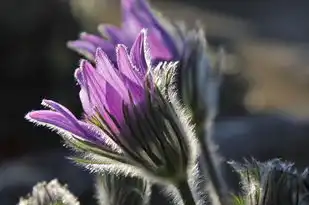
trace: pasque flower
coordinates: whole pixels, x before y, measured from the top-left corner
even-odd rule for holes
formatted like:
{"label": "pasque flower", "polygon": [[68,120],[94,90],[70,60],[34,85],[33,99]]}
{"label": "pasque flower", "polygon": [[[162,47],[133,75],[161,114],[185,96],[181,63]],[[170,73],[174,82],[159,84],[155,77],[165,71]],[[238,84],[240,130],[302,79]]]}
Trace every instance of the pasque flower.
{"label": "pasque flower", "polygon": [[[220,71],[221,63],[223,58],[219,58],[218,68],[214,68],[211,63],[207,53],[208,48],[203,29],[199,26],[195,29],[189,31],[185,29],[184,25],[173,23],[153,12],[146,0],[121,0],[122,14],[123,18],[121,28],[108,25],[100,25],[98,29],[105,38],[96,35],[84,33],[81,34],[79,40],[69,42],[68,46],[89,58],[93,61],[95,49],[99,47],[109,54],[113,63],[115,60],[113,46],[120,42],[129,47],[133,46],[133,40],[136,33],[143,27],[149,30],[151,54],[153,58],[151,62],[154,66],[163,61],[175,60],[180,62],[177,70],[175,83],[177,91],[177,96],[181,103],[185,105],[192,113],[192,120],[196,125],[197,135],[201,142],[203,159],[199,160],[206,165],[200,166],[204,168],[203,172],[208,172],[208,176],[214,184],[215,190],[222,190],[217,194],[221,199],[225,188],[219,169],[216,164],[218,157],[216,153],[212,151],[214,144],[210,143],[211,135],[211,123],[216,116],[219,97],[220,77]],[[204,128],[207,124],[207,130]]]}
{"label": "pasque flower", "polygon": [[263,163],[253,160],[251,162],[247,161],[243,164],[239,164],[234,162],[232,164],[235,169],[240,175],[244,191],[244,196],[236,197],[234,203],[236,205],[244,204],[253,205],[291,205],[304,205],[309,203],[309,194],[308,169],[301,173],[295,169],[292,163],[283,162],[278,159],[274,159]]}
{"label": "pasque flower", "polygon": [[120,28],[112,25],[104,25],[106,24],[99,25],[98,29],[102,36],[90,34],[84,32],[80,34],[80,38],[77,40],[68,42],[68,47],[84,55],[88,58],[94,60],[95,52],[98,47],[102,48],[114,63],[116,60],[114,46],[120,43],[125,45],[130,48],[132,47],[136,36],[142,28],[146,28],[149,30],[149,34],[151,54],[154,61],[163,60],[175,60],[179,58],[179,48],[180,44],[177,44],[176,37],[171,35],[173,29],[168,22],[156,15],[145,0],[121,0],[122,18],[122,24]]}
{"label": "pasque flower", "polygon": [[95,55],[95,66],[85,60],[81,61],[80,67],[75,72],[75,77],[81,88],[80,93],[80,99],[85,112],[82,120],[77,119],[67,108],[51,100],[43,100],[43,105],[52,110],[31,111],[25,118],[40,125],[51,127],[61,134],[67,144],[83,153],[84,158],[77,160],[79,162],[84,162],[88,165],[93,163],[97,169],[108,169],[125,166],[129,170],[133,169],[154,177],[167,179],[172,182],[185,178],[188,166],[195,155],[194,138],[191,133],[191,129],[184,119],[182,113],[177,104],[173,103],[173,95],[168,94],[170,89],[163,89],[170,86],[170,80],[175,63],[163,63],[164,69],[158,67],[153,70],[150,66],[150,59],[147,41],[147,33],[144,28],[138,36],[129,53],[124,45],[118,45],[116,49],[117,67],[116,69],[102,49],[98,48]]}

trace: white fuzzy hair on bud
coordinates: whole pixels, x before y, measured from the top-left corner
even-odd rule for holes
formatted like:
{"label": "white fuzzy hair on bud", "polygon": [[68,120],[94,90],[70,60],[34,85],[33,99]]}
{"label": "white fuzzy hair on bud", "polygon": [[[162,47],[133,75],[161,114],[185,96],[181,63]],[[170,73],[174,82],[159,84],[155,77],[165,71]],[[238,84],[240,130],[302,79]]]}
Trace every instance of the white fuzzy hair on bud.
{"label": "white fuzzy hair on bud", "polygon": [[20,205],[52,205],[56,204],[65,205],[80,205],[80,204],[75,196],[68,190],[67,185],[63,186],[59,183],[57,179],[55,179],[51,181],[47,183],[48,182],[41,182],[37,184],[34,186],[31,194],[29,194],[27,198],[21,198],[19,203],[17,204]]}
{"label": "white fuzzy hair on bud", "polygon": [[178,205],[184,205],[184,203],[181,197],[180,198],[179,190],[174,186],[169,184],[165,185],[167,186],[161,187],[161,192],[163,195],[164,196],[170,201],[171,201],[171,204]]}
{"label": "white fuzzy hair on bud", "polygon": [[[190,152],[190,164],[188,170],[196,165],[195,161],[199,154],[200,150],[199,151],[198,141],[195,135],[195,126],[192,122],[192,113],[190,109],[181,103],[178,97],[176,81],[176,71],[178,68],[179,61],[174,62],[164,62],[161,64],[162,68],[158,65],[153,71],[157,73],[156,75],[158,79],[159,87],[163,87],[164,85],[168,85],[162,93],[164,96],[171,104],[176,113],[179,120],[185,132],[186,137],[189,144]],[[162,76],[168,76],[167,81],[161,82]]]}

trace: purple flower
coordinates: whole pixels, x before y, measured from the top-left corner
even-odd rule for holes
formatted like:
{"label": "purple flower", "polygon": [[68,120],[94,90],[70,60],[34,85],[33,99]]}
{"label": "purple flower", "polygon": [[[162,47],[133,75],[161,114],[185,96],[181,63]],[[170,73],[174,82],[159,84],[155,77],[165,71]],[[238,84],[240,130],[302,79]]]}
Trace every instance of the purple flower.
{"label": "purple flower", "polygon": [[51,100],[43,100],[43,105],[52,110],[46,110],[32,111],[26,115],[26,119],[41,125],[47,126],[59,132],[68,145],[83,153],[84,159],[75,159],[81,163],[101,165],[100,167],[107,168],[125,164],[146,171],[154,176],[164,177],[170,179],[179,178],[183,179],[191,159],[195,154],[193,145],[195,141],[191,137],[191,131],[182,119],[181,111],[172,101],[171,96],[165,95],[170,85],[170,75],[175,65],[164,63],[164,69],[152,69],[149,64],[151,59],[148,54],[147,35],[144,28],[138,36],[129,53],[124,45],[117,45],[116,50],[116,69],[106,54],[99,47],[96,52],[94,66],[86,60],[82,60],[80,66],[75,72],[75,77],[81,88],[80,93],[80,98],[84,111],[84,119],[78,119],[65,107]]}
{"label": "purple flower", "polygon": [[107,40],[100,36],[85,33],[81,33],[79,40],[72,41],[68,42],[68,46],[72,49],[82,54],[93,61],[96,49],[101,48],[106,52],[114,63],[116,60],[114,49],[115,45],[120,43],[125,45],[130,48],[132,47],[136,36],[142,28],[148,28],[149,33],[151,56],[155,62],[162,61],[166,61],[179,59],[179,45],[176,44],[176,37],[171,35],[172,32],[167,30],[173,27],[168,27],[168,23],[155,16],[152,11],[146,0],[121,0],[122,13],[123,19],[121,28],[110,25],[101,25],[97,28],[101,34],[109,40]]}

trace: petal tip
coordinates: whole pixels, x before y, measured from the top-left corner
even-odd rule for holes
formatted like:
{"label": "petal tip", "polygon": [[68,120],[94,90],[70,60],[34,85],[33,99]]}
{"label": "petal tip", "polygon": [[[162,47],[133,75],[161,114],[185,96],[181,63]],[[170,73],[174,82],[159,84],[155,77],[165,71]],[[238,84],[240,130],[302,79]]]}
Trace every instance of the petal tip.
{"label": "petal tip", "polygon": [[[84,71],[89,69],[93,68],[92,64],[87,60],[85,59],[81,59],[80,61],[80,65],[78,69],[79,70],[81,70],[79,72],[83,73]],[[78,75],[78,72],[77,73]]]}
{"label": "petal tip", "polygon": [[[85,65],[85,63],[88,61],[85,59],[80,59],[79,63],[79,67],[75,70],[81,70]],[[77,71],[74,72],[76,73]]]}
{"label": "petal tip", "polygon": [[87,36],[88,34],[88,33],[83,31],[83,33],[82,31],[79,35],[79,39],[80,37],[81,39]]}
{"label": "petal tip", "polygon": [[81,82],[81,77],[82,69],[87,60],[83,59],[80,59],[78,68],[75,69],[74,73],[74,77],[77,81],[79,84],[83,82]]}
{"label": "petal tip", "polygon": [[77,81],[79,78],[79,76],[81,72],[80,67],[76,69],[75,69],[74,73],[74,77]]}
{"label": "petal tip", "polygon": [[118,55],[119,51],[123,51],[121,52],[125,51],[126,53],[128,48],[123,44],[117,44],[116,48],[116,52]]}
{"label": "petal tip", "polygon": [[55,111],[54,107],[52,106],[58,103],[54,102],[56,101],[45,99],[44,98],[41,102],[41,105],[45,107],[50,109],[51,110]]}
{"label": "petal tip", "polygon": [[67,40],[66,45],[68,48],[72,49],[76,48],[75,41],[71,40],[72,41],[68,41]]}
{"label": "petal tip", "polygon": [[95,56],[95,60],[96,62],[101,59],[108,59],[109,61],[109,59],[108,55],[104,52],[102,48],[98,47],[96,50]]}
{"label": "petal tip", "polygon": [[96,56],[98,55],[102,55],[100,54],[104,53],[103,49],[100,47],[99,46],[96,50]]}
{"label": "petal tip", "polygon": [[105,30],[105,26],[106,28],[105,24],[99,24],[97,27],[98,32],[100,32],[103,36],[107,37],[106,31]]}
{"label": "petal tip", "polygon": [[47,99],[43,99],[41,102],[41,105],[46,106],[51,103],[52,103],[52,101]]}
{"label": "petal tip", "polygon": [[32,121],[33,117],[32,119],[32,113],[35,111],[30,111],[32,112],[28,112],[24,117],[26,120],[31,121]]}
{"label": "petal tip", "polygon": [[40,111],[38,110],[36,111],[31,111],[26,114],[24,118],[28,121],[34,123],[38,123],[40,118]]}
{"label": "petal tip", "polygon": [[148,32],[148,28],[142,28],[140,33],[145,36],[145,34],[146,36]]}

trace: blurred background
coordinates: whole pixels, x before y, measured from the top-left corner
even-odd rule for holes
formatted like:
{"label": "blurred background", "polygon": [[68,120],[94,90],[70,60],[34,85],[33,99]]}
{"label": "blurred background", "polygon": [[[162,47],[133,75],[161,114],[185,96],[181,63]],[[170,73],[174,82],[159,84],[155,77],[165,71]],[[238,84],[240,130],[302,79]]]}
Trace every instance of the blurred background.
{"label": "blurred background", "polygon": [[[184,21],[190,27],[198,20],[205,28],[209,45],[214,48],[223,45],[227,51],[227,66],[225,70],[221,92],[220,112],[217,121],[214,139],[219,145],[219,150],[226,159],[240,160],[244,157],[253,156],[260,160],[266,160],[277,156],[295,162],[299,169],[309,165],[309,124],[307,119],[309,115],[309,30],[307,6],[298,1],[286,0],[270,0],[266,1],[250,0],[151,0],[152,5],[170,19]],[[58,178],[63,183],[67,183],[73,192],[84,202],[91,204],[89,200],[93,195],[92,178],[82,169],[69,162],[65,157],[72,153],[62,147],[60,137],[44,128],[38,128],[24,120],[24,115],[29,111],[40,108],[41,98],[52,98],[68,107],[76,114],[82,113],[78,97],[79,90],[73,77],[73,71],[78,65],[80,55],[66,48],[66,42],[77,38],[80,31],[95,32],[97,24],[104,22],[120,25],[120,0],[12,0],[1,2],[0,11],[0,26],[1,30],[0,47],[1,52],[0,59],[1,73],[0,78],[1,100],[0,169],[0,205],[12,205],[17,203],[20,197],[30,192],[33,185],[40,181]],[[232,188],[237,182],[228,170],[225,175],[230,179]]]}

